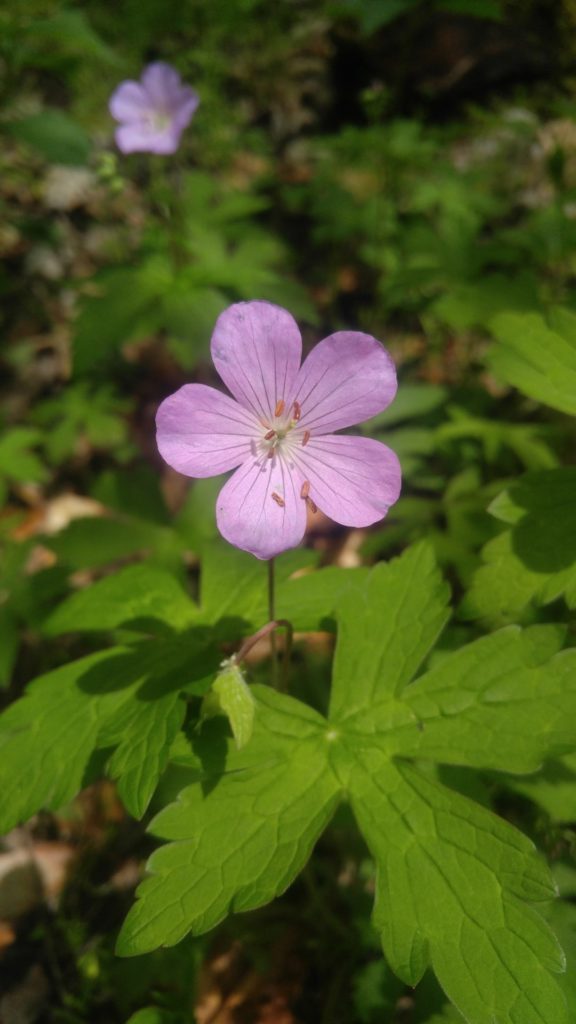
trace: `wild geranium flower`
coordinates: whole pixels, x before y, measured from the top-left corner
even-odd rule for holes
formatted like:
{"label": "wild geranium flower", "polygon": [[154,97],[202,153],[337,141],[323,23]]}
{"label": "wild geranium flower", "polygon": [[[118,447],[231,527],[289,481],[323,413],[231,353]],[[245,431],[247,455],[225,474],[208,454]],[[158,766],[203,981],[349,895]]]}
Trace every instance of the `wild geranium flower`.
{"label": "wild geranium flower", "polygon": [[182,132],[187,127],[199,104],[198,94],[189,86],[183,84],[177,71],[165,62],[154,62],[147,66],[142,74],[140,82],[129,80],[122,82],[113,93],[109,103],[109,110],[115,120],[120,124],[115,133],[116,144],[122,153],[145,152],[160,154],[172,154],[178,149]]}
{"label": "wild geranium flower", "polygon": [[349,331],[336,332],[319,343],[300,366],[302,342],[298,326],[287,311],[264,300],[234,304],[219,316],[210,346],[216,369],[234,398],[203,384],[187,384],[162,402],[157,413],[157,440],[160,453],[170,466],[190,477],[208,477],[236,469],[219,494],[216,505],[218,529],[230,543],[265,560],[299,544],[305,532],[308,511],[320,510],[340,524],[362,528],[382,519],[399,496],[401,475],[397,457],[387,446],[373,439],[333,433],[381,412],[394,398],[397,386],[395,368],[385,348],[370,335]]}

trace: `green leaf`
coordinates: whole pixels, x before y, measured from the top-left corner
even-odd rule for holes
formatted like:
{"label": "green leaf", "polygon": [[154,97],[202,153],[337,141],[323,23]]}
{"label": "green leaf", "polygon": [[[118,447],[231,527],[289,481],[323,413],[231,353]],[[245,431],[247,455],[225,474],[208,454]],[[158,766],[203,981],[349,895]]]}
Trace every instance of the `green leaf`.
{"label": "green leaf", "polygon": [[338,786],[325,760],[324,719],[297,701],[261,687],[253,687],[258,702],[254,735],[248,747],[227,759],[227,770],[209,787],[196,784],[181,791],[178,802],[167,807],[152,821],[151,832],[172,842],[153,853],[148,865],[150,873],[138,890],[138,901],[127,917],[119,937],[117,951],[124,956],[142,953],[163,945],[172,946],[191,930],[198,935],[212,928],[230,912],[254,909],[285,890],[307,861],[313,846],[332,814],[338,797]]}
{"label": "green leaf", "polygon": [[0,605],[0,690],[10,685],[13,669],[17,656],[20,639],[17,619],[6,605]]}
{"label": "green leaf", "polygon": [[461,607],[461,614],[467,618],[484,618],[492,622],[515,620],[530,602],[545,605],[563,596],[570,607],[576,607],[576,469],[567,468],[527,474],[500,496],[490,508],[491,512],[512,527],[487,543],[482,553],[485,564],[476,572],[470,589]]}
{"label": "green leaf", "polygon": [[563,638],[562,631],[553,626],[538,626],[524,631],[512,626],[474,642],[447,656],[403,693],[401,702],[375,701],[368,711],[354,720],[357,730],[378,733],[378,743],[390,754],[428,758],[441,763],[485,767],[516,773],[530,772],[539,768],[544,759],[576,748],[576,651],[557,652]]}
{"label": "green leaf", "polygon": [[406,420],[410,420],[426,416],[443,405],[447,397],[447,390],[439,386],[428,384],[415,384],[403,383],[400,387],[393,403],[385,410],[362,425],[362,431],[370,436],[378,428],[388,428]]}
{"label": "green leaf", "polygon": [[576,906],[567,900],[559,900],[548,905],[545,912],[546,919],[559,938],[566,953],[567,959],[567,971],[559,980],[564,992],[570,1014],[571,1020],[576,1019]]}
{"label": "green leaf", "polygon": [[144,814],[167,762],[171,745],[183,722],[186,708],[178,690],[152,700],[135,699],[126,704],[115,717],[106,735],[106,743],[110,734],[120,740],[119,744],[108,765],[108,770],[112,778],[118,779],[118,792],[127,809],[134,817],[139,818]]}
{"label": "green leaf", "polygon": [[16,138],[30,145],[49,161],[53,163],[68,165],[86,165],[90,155],[91,145],[89,137],[81,126],[61,110],[46,108],[41,113],[32,115],[6,125],[6,129]]}
{"label": "green leaf", "polygon": [[12,480],[20,482],[41,482],[45,480],[47,475],[46,470],[38,456],[30,449],[39,445],[43,436],[39,431],[29,428],[22,427],[9,430],[0,439],[0,475],[4,475]]}
{"label": "green leaf", "polygon": [[58,534],[48,539],[47,544],[63,562],[73,569],[94,568],[144,552],[153,553],[158,561],[180,562],[185,544],[172,529],[146,521],[127,517],[91,517],[75,520]]}
{"label": "green leaf", "polygon": [[557,309],[550,316],[548,322],[541,316],[535,313],[505,313],[498,316],[491,322],[491,329],[498,342],[489,352],[489,363],[496,375],[534,399],[561,411],[572,415],[576,414],[576,314],[566,309]]}
{"label": "green leaf", "polygon": [[568,823],[576,820],[576,754],[572,754],[555,761],[551,761],[536,775],[507,779],[507,788],[524,796],[542,808],[553,823]]}
{"label": "green leaf", "polygon": [[563,994],[552,975],[563,970],[563,955],[545,922],[526,903],[549,900],[555,893],[553,879],[529,840],[485,808],[433,780],[422,758],[446,764],[480,764],[489,769],[523,770],[564,747],[576,748],[574,651],[557,652],[564,634],[555,626],[503,630],[439,658],[416,682],[412,682],[446,620],[446,590],[427,545],[419,544],[388,565],[379,565],[344,592],[337,610],[339,634],[334,670],[334,697],[329,721],[299,702],[263,687],[253,687],[257,704],[253,736],[245,749],[233,749],[221,717],[205,720],[201,733],[178,734],[171,757],[192,783],[152,822],[152,832],[168,843],[155,852],[119,939],[119,953],[127,956],[178,942],[189,931],[200,935],[231,912],[255,908],[284,890],[304,863],[339,799],[348,799],[377,865],[375,919],[389,964],[402,980],[414,986],[429,965],[468,1024],[569,1024]]}
{"label": "green leaf", "polygon": [[421,4],[423,0],[338,0],[333,5],[335,12],[358,18],[360,29],[363,33],[370,34],[400,17],[412,11]]}
{"label": "green leaf", "polygon": [[196,607],[172,574],[158,567],[144,563],[127,567],[72,595],[57,608],[44,624],[44,629],[49,635],[86,630],[110,630],[123,626],[130,629],[148,632],[159,623],[173,630],[183,630],[193,624],[198,614]]}
{"label": "green leaf", "polygon": [[162,525],[169,525],[171,520],[161,491],[159,474],[147,466],[130,466],[130,471],[107,469],[95,480],[90,492],[91,496],[113,511],[141,520],[149,521]]}
{"label": "green leaf", "polygon": [[54,46],[61,52],[80,57],[87,57],[112,65],[121,63],[116,54],[94,30],[82,10],[60,10],[47,18],[35,18],[26,28],[29,45],[38,44],[45,57],[47,47],[50,51]]}
{"label": "green leaf", "polygon": [[183,1018],[177,1014],[171,1012],[162,1008],[152,1007],[147,1007],[139,1010],[129,1018],[126,1024],[182,1024]]}
{"label": "green leaf", "polygon": [[242,749],[250,741],[253,731],[255,708],[255,702],[251,691],[246,683],[241,670],[232,658],[223,663],[210,691],[205,697],[203,703],[203,714],[208,715],[221,713],[227,717],[238,749]]}
{"label": "green leaf", "polygon": [[79,792],[93,750],[120,745],[113,767],[114,775],[122,777],[122,788],[132,809],[141,811],[155,787],[183,713],[177,697],[180,691],[201,695],[207,690],[220,656],[201,629],[176,640],[151,640],[129,647],[111,648],[70,663],[31,682],[25,695],[0,716],[0,784],[3,796],[0,812],[0,829],[4,832],[42,808],[57,809]]}
{"label": "green leaf", "polygon": [[463,1024],[464,1020],[462,1016],[454,1007],[446,1006],[441,1014],[435,1014],[431,1017],[426,1019],[425,1024]]}
{"label": "green leaf", "polygon": [[394,765],[380,753],[358,747],[353,751],[354,763],[348,778],[352,805],[361,829],[378,864],[375,922],[381,933],[385,953],[395,972],[409,984],[415,985],[428,965],[432,965],[441,986],[466,1019],[477,1024],[493,1024],[496,1020],[512,1024],[567,1024],[568,1019],[562,991],[548,973],[564,971],[564,957],[555,938],[542,919],[521,901],[550,897],[555,890],[545,866],[535,857],[531,843],[512,828],[472,802],[431,782],[409,765]]}
{"label": "green leaf", "polygon": [[159,299],[172,282],[172,275],[168,264],[161,257],[134,269],[115,269],[104,272],[95,280],[101,292],[98,296],[87,297],[82,304],[76,323],[73,341],[74,375],[92,374],[116,356],[122,345],[127,343],[140,333],[144,334],[158,323],[160,312]]}
{"label": "green leaf", "polygon": [[399,559],[374,567],[367,580],[345,591],[338,609],[339,630],[334,663],[330,715],[334,721],[344,720],[364,709],[369,709],[382,691],[392,695],[399,691],[412,677],[434,644],[449,616],[447,606],[449,591],[435,565],[432,549],[426,544],[422,543],[411,548]]}
{"label": "green leaf", "polygon": [[[268,620],[266,565],[251,556],[218,542],[204,546],[201,576],[201,620],[213,624],[221,621],[230,628],[233,622],[240,630],[239,635],[260,627]],[[343,569],[334,567],[308,572],[316,558],[310,552],[294,551],[282,555],[276,562],[276,589],[275,618],[287,618],[296,630],[333,629],[335,609],[342,593],[366,576],[365,569]],[[295,572],[302,573],[292,579]]]}
{"label": "green leaf", "polygon": [[[29,687],[26,696],[12,705],[0,718],[0,783],[2,791],[1,830],[6,832],[41,808],[56,809],[71,799],[80,790],[88,760],[95,747],[100,726],[98,698],[89,699],[78,687],[78,683],[87,671],[98,667],[109,658],[108,652],[99,652],[37,678]],[[120,693],[110,699],[122,700]]]}

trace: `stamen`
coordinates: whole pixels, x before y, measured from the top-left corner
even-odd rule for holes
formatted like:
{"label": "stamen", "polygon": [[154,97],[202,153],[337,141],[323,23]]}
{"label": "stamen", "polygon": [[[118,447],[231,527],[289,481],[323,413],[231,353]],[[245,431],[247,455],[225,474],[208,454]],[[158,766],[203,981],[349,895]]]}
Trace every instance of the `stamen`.
{"label": "stamen", "polygon": [[272,459],[276,453],[275,447],[271,447],[268,451],[266,456],[268,459]]}
{"label": "stamen", "polygon": [[310,431],[306,430],[304,433],[302,440],[302,446],[304,446],[309,443],[310,437]]}
{"label": "stamen", "polygon": [[298,401],[294,401],[293,406],[293,418],[294,422],[298,422],[301,417],[301,407]]}
{"label": "stamen", "polygon": [[308,508],[309,508],[312,513],[317,513],[318,509],[314,501],[309,497],[308,496],[305,500]]}
{"label": "stamen", "polygon": [[271,496],[278,506],[282,508],[285,507],[285,502],[276,492],[272,492]]}
{"label": "stamen", "polygon": [[275,417],[281,416],[284,411],[285,407],[285,400],[281,399],[277,401],[274,412]]}
{"label": "stamen", "polygon": [[264,436],[264,440],[268,441],[275,437],[277,432],[271,429]]}
{"label": "stamen", "polygon": [[302,485],[300,495],[302,499],[308,498],[310,489],[310,482],[305,480]]}

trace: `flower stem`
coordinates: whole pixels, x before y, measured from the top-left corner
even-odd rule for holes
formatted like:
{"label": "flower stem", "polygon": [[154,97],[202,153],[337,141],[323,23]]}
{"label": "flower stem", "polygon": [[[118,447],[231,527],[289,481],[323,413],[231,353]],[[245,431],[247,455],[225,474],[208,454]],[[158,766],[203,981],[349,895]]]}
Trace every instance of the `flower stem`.
{"label": "flower stem", "polygon": [[[268,616],[270,621],[275,621],[275,561],[272,557],[268,562]],[[278,659],[277,640],[274,630],[270,635],[272,663],[272,684],[276,689],[278,686]]]}
{"label": "flower stem", "polygon": [[[274,635],[274,631],[280,627],[284,628],[286,632],[286,649],[288,656],[291,650],[293,630],[292,625],[288,620],[282,619],[278,619],[269,622],[255,633],[246,639],[242,644],[240,648],[232,658],[236,665],[240,665],[252,649],[259,641],[265,637]],[[286,670],[282,675],[286,677]]]}

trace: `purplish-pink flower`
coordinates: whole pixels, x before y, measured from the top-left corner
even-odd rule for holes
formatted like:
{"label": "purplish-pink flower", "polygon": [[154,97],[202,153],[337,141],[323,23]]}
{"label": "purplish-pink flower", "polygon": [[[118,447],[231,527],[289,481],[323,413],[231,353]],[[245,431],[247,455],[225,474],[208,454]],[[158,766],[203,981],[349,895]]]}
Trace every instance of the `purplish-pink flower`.
{"label": "purplish-pink flower", "polygon": [[182,83],[179,73],[165,62],[153,62],[144,69],[140,81],[126,80],[117,87],[111,97],[109,104],[110,112],[119,125],[115,133],[116,144],[122,153],[145,152],[160,154],[173,154],[178,149],[182,133],[189,123],[199,105],[199,98],[194,89]]}
{"label": "purplish-pink flower", "polygon": [[294,319],[286,310],[265,301],[253,301],[234,304],[219,316],[211,341],[211,353],[217,371],[233,397],[203,384],[186,384],[162,402],[157,412],[157,439],[159,451],[169,465],[189,477],[207,477],[235,470],[220,492],[216,507],[218,528],[227,541],[261,559],[269,559],[300,544],[306,530],[307,512],[319,509],[341,525],[364,528],[383,518],[400,495],[401,473],[397,457],[386,445],[373,439],[336,433],[384,410],[394,398],[397,386],[394,364],[384,346],[369,334],[351,331],[336,332],[317,344],[301,365],[302,336]]}

